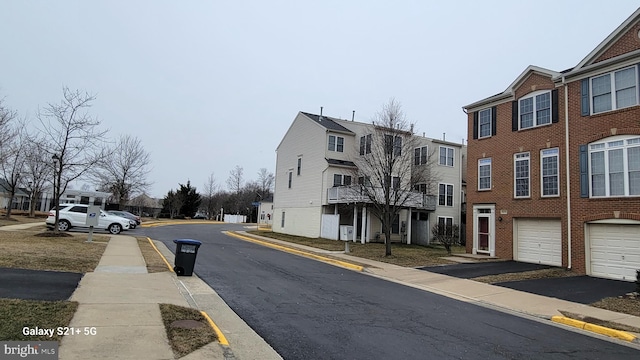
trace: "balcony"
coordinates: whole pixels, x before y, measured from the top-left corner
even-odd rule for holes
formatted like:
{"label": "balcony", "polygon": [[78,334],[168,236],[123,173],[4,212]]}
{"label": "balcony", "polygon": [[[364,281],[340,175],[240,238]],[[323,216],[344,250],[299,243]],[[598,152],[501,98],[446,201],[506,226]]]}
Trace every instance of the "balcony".
{"label": "balcony", "polygon": [[[332,187],[327,189],[327,200],[328,204],[355,203],[372,203],[369,197],[364,193],[359,185],[353,185],[351,186],[346,186]],[[430,211],[435,211],[436,207],[437,195],[427,195],[420,192],[412,191],[407,194],[407,198],[402,205],[404,207],[408,207]],[[382,188],[376,188],[376,198],[380,199],[384,199]]]}

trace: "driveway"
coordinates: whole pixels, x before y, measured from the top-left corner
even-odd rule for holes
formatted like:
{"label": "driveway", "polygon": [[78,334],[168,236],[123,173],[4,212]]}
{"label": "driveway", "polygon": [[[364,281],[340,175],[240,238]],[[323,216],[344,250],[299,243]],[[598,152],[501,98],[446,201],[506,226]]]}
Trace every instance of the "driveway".
{"label": "driveway", "polygon": [[[536,294],[584,304],[590,304],[607,297],[615,297],[635,291],[635,284],[630,282],[582,276],[571,276],[569,277],[536,279],[505,282],[492,284],[499,286]],[[423,270],[460,278],[469,279],[483,276],[539,270],[553,268],[549,266],[512,261],[500,261],[498,262],[486,262],[457,264],[419,268]]]}
{"label": "driveway", "polygon": [[483,276],[530,271],[539,270],[550,268],[550,266],[511,261],[498,261],[494,262],[487,262],[469,263],[424,267],[419,269],[431,272],[442,274],[459,278],[469,279]]}
{"label": "driveway", "polygon": [[65,300],[69,299],[76,288],[83,274],[67,272],[45,271],[8,268],[0,268],[0,298],[6,298],[50,301]]}
{"label": "driveway", "polygon": [[539,279],[496,283],[496,285],[549,297],[553,297],[582,304],[590,304],[601,300],[607,297],[616,297],[634,291],[636,285],[631,282],[598,278],[587,276],[575,276],[571,277]]}

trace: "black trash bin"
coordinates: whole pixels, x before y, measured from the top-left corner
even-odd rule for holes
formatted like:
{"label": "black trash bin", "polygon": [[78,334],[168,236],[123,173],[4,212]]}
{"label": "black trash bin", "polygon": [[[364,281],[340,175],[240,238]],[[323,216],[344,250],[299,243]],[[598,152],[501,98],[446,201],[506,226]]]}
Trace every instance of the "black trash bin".
{"label": "black trash bin", "polygon": [[173,241],[176,243],[176,251],[174,265],[174,271],[179,276],[192,276],[198,250],[201,244],[201,242],[197,240],[187,239],[177,239]]}

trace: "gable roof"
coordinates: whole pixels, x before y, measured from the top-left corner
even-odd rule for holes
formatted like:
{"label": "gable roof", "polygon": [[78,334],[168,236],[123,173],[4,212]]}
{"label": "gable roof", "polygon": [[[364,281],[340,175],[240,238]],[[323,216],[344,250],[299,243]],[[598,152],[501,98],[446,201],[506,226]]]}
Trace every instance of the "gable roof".
{"label": "gable roof", "polygon": [[[0,179],[0,193],[3,193],[9,195],[9,193],[8,189],[10,189],[10,185],[6,179]],[[15,192],[15,196],[18,197],[28,197],[29,195],[23,191],[20,187],[16,187]]]}
{"label": "gable roof", "polygon": [[640,7],[635,12],[620,25],[592,51],[573,69],[580,69],[585,66],[591,64],[595,61],[605,52],[613,45],[615,44],[617,40],[625,34],[629,28],[635,24],[640,18]]}
{"label": "gable roof", "polygon": [[533,65],[529,65],[503,92],[497,94],[465,106],[462,108],[466,110],[472,109],[495,102],[508,99],[512,99],[515,93],[515,91],[521,84],[525,80],[531,75],[535,73],[552,78],[552,79],[561,76],[561,73],[551,70]]}
{"label": "gable roof", "polygon": [[323,115],[322,117],[319,115],[303,112],[300,113],[304,115],[318,124],[324,127],[329,130],[347,133],[350,134],[354,134],[352,131],[337,123],[333,120],[340,120],[338,119],[334,119]]}

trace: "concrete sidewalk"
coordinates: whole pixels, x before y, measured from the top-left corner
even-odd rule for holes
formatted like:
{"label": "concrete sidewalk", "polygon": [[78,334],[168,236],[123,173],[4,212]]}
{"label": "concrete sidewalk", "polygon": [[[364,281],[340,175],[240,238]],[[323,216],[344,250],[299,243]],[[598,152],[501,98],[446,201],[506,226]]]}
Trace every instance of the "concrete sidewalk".
{"label": "concrete sidewalk", "polygon": [[[195,308],[206,312],[229,339],[234,348],[222,346],[217,342],[209,344],[182,358],[187,360],[214,359],[281,359],[279,355],[225,304],[223,300],[205,283],[196,276],[188,277],[177,277],[173,272],[147,273],[145,262],[136,239],[130,236],[112,236],[99,263],[94,272],[85,274],[70,300],[79,302],[78,309],[70,323],[69,328],[81,329],[81,333],[63,337],[60,346],[60,359],[175,359],[167,338],[158,304],[166,303]],[[173,263],[174,256],[161,242],[154,242],[169,262]],[[95,335],[84,334],[84,330],[95,328]]]}

